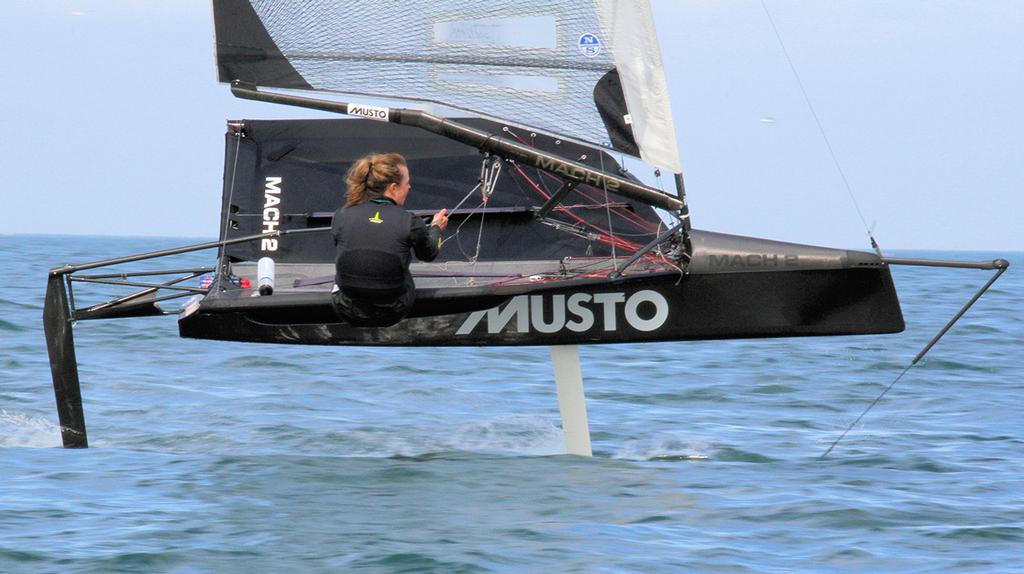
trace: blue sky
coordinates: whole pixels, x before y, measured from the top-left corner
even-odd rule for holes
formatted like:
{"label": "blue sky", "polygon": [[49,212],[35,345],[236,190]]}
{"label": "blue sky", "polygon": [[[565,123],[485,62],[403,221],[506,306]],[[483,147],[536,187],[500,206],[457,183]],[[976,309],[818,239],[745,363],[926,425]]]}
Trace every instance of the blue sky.
{"label": "blue sky", "polygon": [[[5,183],[0,233],[51,233],[209,237],[216,235],[226,118],[324,117],[316,113],[235,99],[216,81],[211,6],[204,0],[16,0],[6,2],[0,37],[4,49],[3,130],[0,146]],[[789,1],[765,0],[861,208],[883,248],[1024,250],[1022,185],[1024,177],[1024,5],[1018,0]],[[867,248],[866,234],[759,1],[653,0],[695,227],[704,229],[828,246]]]}

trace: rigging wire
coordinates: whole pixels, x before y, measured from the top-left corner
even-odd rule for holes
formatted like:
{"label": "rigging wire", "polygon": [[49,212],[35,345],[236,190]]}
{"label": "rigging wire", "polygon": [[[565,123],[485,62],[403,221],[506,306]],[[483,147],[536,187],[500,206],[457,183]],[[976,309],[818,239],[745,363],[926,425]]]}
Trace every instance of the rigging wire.
{"label": "rigging wire", "polygon": [[442,245],[446,244],[450,239],[455,239],[460,250],[467,261],[471,260],[471,256],[466,253],[461,243],[460,232],[462,228],[470,219],[473,214],[483,206],[483,202],[474,208],[471,212],[466,215],[456,228],[455,232],[442,240]]}
{"label": "rigging wire", "polygon": [[[639,227],[655,228],[655,224],[648,220],[629,210],[616,208],[613,213]],[[575,188],[574,192],[584,197],[592,202],[598,207],[610,207],[610,202],[599,203],[599,200],[586,193],[584,189],[587,185],[582,185]],[[546,193],[551,194],[551,191],[544,181],[544,175],[555,180],[561,182],[561,179],[551,173],[537,168],[538,180]],[[531,142],[527,142],[514,131],[506,127],[504,131],[510,134],[521,143],[532,147],[536,147],[535,143],[536,133],[531,133]],[[604,172],[603,161],[603,153],[600,149],[596,151],[601,157],[601,167]],[[579,161],[586,160],[586,155],[579,157]],[[577,206],[561,206],[568,208]]]}
{"label": "rigging wire", "polygon": [[[486,204],[486,199],[490,195],[486,191],[486,185],[485,176],[487,169],[487,158],[485,158],[481,168],[481,175],[476,185],[452,208],[448,211],[453,214],[457,210],[479,189],[484,188],[483,192],[485,199],[482,203],[477,206],[467,214],[454,233],[445,238],[442,242],[442,245],[449,240],[457,236],[462,227],[469,219],[477,211]],[[494,192],[492,187],[491,193]]]}
{"label": "rigging wire", "polygon": [[[502,168],[502,160],[496,156],[490,156],[484,160],[481,166],[481,176],[480,176],[482,200],[478,210],[485,207],[488,203],[495,190]],[[483,232],[485,223],[486,211],[481,211],[480,222],[477,241],[474,255],[470,259],[474,267],[478,261],[481,250]]]}
{"label": "rigging wire", "polygon": [[[502,168],[502,160],[496,156],[487,155],[482,162],[480,177],[477,184],[449,211],[454,212],[480,189],[482,201],[465,216],[453,233],[442,240],[442,245],[455,238],[460,251],[467,260],[475,266],[480,254],[482,245],[482,237],[485,221],[486,211],[481,211],[488,203],[495,190]],[[462,228],[477,212],[481,213],[478,235],[474,254],[471,256],[465,252],[458,237]]]}
{"label": "rigging wire", "polygon": [[840,163],[808,94],[792,59],[783,41],[779,31],[765,1],[761,0],[761,4],[777,40],[812,116],[823,139],[827,149],[859,217],[871,241],[873,247],[878,248],[875,239],[857,200],[847,177]]}
{"label": "rigging wire", "polygon": [[[608,230],[609,235],[615,240],[614,230],[612,226],[611,213],[610,207],[606,207],[606,211]],[[607,178],[603,178],[603,187],[606,206],[610,203],[607,186]],[[612,242],[612,253],[613,267],[616,265],[617,255],[615,244]],[[603,157],[604,159],[604,153],[599,153],[600,167],[601,171],[605,172]]]}
{"label": "rigging wire", "polygon": [[478,182],[478,184],[469,191],[459,202],[456,206],[449,210],[449,212],[454,212],[466,202],[481,186],[483,182]]}
{"label": "rigging wire", "polygon": [[997,260],[993,262],[997,271],[974,295],[967,303],[963,305],[956,315],[951,319],[944,326],[912,360],[903,370],[841,434],[819,458],[824,459],[834,448],[879,401],[892,389],[899,380],[929,352],[932,348],[993,284],[1008,269],[1008,263],[1004,260]]}
{"label": "rigging wire", "polygon": [[[231,182],[229,186],[229,191],[227,204],[224,209],[224,216],[223,228],[220,241],[225,241],[227,236],[229,225],[233,195],[235,188],[237,167],[242,135],[241,128],[236,135],[236,144],[235,155],[231,175]],[[216,274],[219,275],[225,272],[226,246],[222,245],[219,249],[220,253]]]}
{"label": "rigging wire", "polygon": [[[638,227],[652,230],[656,227],[655,223],[642,217],[636,213],[621,207],[616,207],[613,211],[615,215]],[[598,207],[611,207],[609,200],[603,203],[585,192],[586,185],[580,185],[573,191],[594,203]],[[543,175],[560,182],[562,180],[553,174],[536,168],[540,185],[550,197],[551,191],[545,182]],[[536,133],[530,133],[531,141],[528,142],[508,127],[504,127],[504,131],[523,144],[536,148]],[[597,150],[601,160],[602,171],[604,171],[603,162],[603,151]],[[587,159],[583,155],[580,160]],[[567,208],[572,206],[562,206]]]}
{"label": "rigging wire", "polygon": [[[616,216],[637,227],[653,230],[656,226],[654,222],[646,219],[634,212],[625,208],[624,206],[616,206],[613,212]],[[611,202],[603,202],[586,192],[588,185],[584,184],[576,187],[574,192],[593,203],[592,207],[604,208],[613,205]],[[538,170],[541,175],[558,180],[556,175]],[[572,205],[561,205],[560,207],[568,209],[574,207],[579,207]],[[550,196],[550,189],[543,185],[543,178],[541,178],[541,183]],[[623,235],[621,232],[617,235]]]}
{"label": "rigging wire", "polygon": [[[596,230],[597,239],[603,243],[610,245],[614,242],[623,249],[635,251],[642,247],[638,244],[610,236],[605,230],[569,211],[562,211],[567,215],[582,225]],[[530,185],[533,189],[539,193],[546,199],[550,199],[550,195],[542,189],[516,164],[516,170]]]}
{"label": "rigging wire", "polygon": [[[486,212],[481,212],[480,221],[477,240],[474,253],[470,260],[474,268],[478,261],[481,249],[482,241],[482,236],[485,222]],[[486,206],[486,200],[481,204]]]}
{"label": "rigging wire", "polygon": [[[659,244],[655,250],[656,253],[664,263],[678,271],[679,275],[676,284],[678,286],[680,282],[684,279],[687,273],[683,266],[671,261],[668,257],[662,250]],[[655,235],[660,237],[662,226],[668,224],[661,212],[656,210],[656,215],[658,215],[658,226]],[[664,188],[661,171],[660,169],[656,168],[654,173],[659,191],[666,193]],[[684,217],[676,215],[676,219],[680,221],[684,221]],[[688,213],[685,218],[689,217]],[[670,218],[673,215],[669,214]]]}
{"label": "rigging wire", "polygon": [[[639,244],[623,239],[619,236],[649,237],[651,230],[657,230],[662,222],[655,223],[628,209],[628,204],[612,204],[606,183],[603,190],[605,197],[604,202],[584,191],[582,185],[574,191],[591,203],[570,206],[560,205],[557,209],[576,221],[579,225],[570,223],[554,224],[556,230],[570,233],[592,241],[596,240],[612,247],[612,261],[617,260],[619,248],[635,252],[641,248]],[[550,199],[553,194],[547,186],[546,176],[563,183],[561,179],[553,174],[537,169],[537,180],[531,179],[516,162],[511,162],[518,173],[538,193],[546,199]],[[494,185],[500,166],[491,165],[492,171],[488,170],[486,159],[481,171],[481,185],[484,189],[483,197],[484,201],[477,209],[486,204]],[[570,210],[574,208],[585,209],[603,208],[606,212],[608,230],[580,217]],[[478,233],[476,253],[473,257],[466,253],[458,237],[467,217],[445,241],[455,237],[462,253],[473,264],[479,255],[482,240],[483,218]],[[648,231],[645,233],[615,233],[611,219],[611,214],[614,210],[615,215],[636,228]],[[524,145],[536,147],[536,133],[531,133],[529,142],[507,126],[502,130]],[[669,263],[660,251],[647,257],[648,260],[659,260]],[[461,206],[478,188],[474,188],[459,204]],[[600,169],[605,170],[603,153],[600,157]],[[510,277],[505,281],[516,281],[521,277]],[[585,231],[585,226],[594,229],[596,233]],[[586,155],[582,155],[578,161],[586,160]],[[669,265],[674,269],[679,269],[677,265]]]}

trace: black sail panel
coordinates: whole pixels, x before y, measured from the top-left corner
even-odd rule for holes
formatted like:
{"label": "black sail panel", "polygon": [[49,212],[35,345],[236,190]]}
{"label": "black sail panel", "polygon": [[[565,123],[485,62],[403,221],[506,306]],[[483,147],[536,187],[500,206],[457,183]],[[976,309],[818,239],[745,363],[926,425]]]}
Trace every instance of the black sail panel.
{"label": "black sail panel", "polygon": [[[452,215],[447,242],[438,261],[465,261],[477,255],[480,261],[557,260],[566,257],[608,257],[611,253],[610,235],[623,236],[616,245],[620,256],[624,254],[625,244],[642,245],[656,236],[660,219],[650,206],[616,195],[582,184],[560,202],[564,208],[551,211],[549,220],[564,226],[562,230],[535,220],[534,213],[562,183],[556,177],[535,168],[504,162],[494,191],[484,207],[481,190],[472,191],[480,179],[483,156],[474,148],[415,128],[367,120],[340,119],[336,120],[245,120],[242,137],[229,130],[227,136],[222,221],[228,221],[227,239],[276,230],[311,228],[330,225],[330,215],[344,203],[344,175],[353,162],[371,152],[396,152],[405,156],[410,167],[412,190],[404,207],[427,216],[443,208],[452,209],[461,202],[460,212]],[[282,263],[332,263],[335,251],[327,233],[290,235],[276,241],[231,245],[226,253],[236,260],[254,261],[266,255]],[[539,148],[557,149],[568,156],[587,156],[586,163],[616,172],[619,166],[612,156],[602,151],[538,135],[530,141]],[[502,125],[479,119],[462,119],[465,123],[492,133],[503,133]],[[612,217],[612,234],[607,228]]]}
{"label": "black sail panel", "polygon": [[312,89],[311,85],[297,72],[275,43],[248,0],[215,0],[213,4],[219,81],[229,83],[238,79],[246,83],[284,88]]}
{"label": "black sail panel", "polygon": [[617,70],[611,70],[599,80],[593,91],[594,102],[608,133],[613,148],[635,156],[639,156],[639,150],[632,130],[629,113],[626,104],[620,78]]}

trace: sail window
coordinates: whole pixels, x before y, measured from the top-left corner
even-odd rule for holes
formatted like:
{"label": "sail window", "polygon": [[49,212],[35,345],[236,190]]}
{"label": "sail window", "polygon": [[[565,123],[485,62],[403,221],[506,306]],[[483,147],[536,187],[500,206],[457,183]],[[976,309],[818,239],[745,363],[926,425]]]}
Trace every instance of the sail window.
{"label": "sail window", "polygon": [[529,16],[494,19],[480,19],[439,22],[434,25],[434,42],[440,44],[477,45],[491,47],[554,49],[556,45],[556,18],[552,15],[544,16]]}
{"label": "sail window", "polygon": [[492,88],[518,91],[529,91],[550,93],[559,91],[559,82],[557,78],[537,75],[508,75],[496,74],[492,75],[456,73],[441,73],[437,79],[451,84],[453,88],[465,87]]}

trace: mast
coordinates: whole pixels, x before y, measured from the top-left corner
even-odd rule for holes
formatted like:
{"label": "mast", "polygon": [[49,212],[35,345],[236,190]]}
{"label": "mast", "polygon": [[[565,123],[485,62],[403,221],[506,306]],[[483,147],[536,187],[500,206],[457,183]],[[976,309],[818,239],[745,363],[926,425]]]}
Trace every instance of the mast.
{"label": "mast", "polygon": [[683,178],[683,174],[681,172],[673,174],[676,186],[677,194],[681,203],[681,206],[678,212],[679,217],[681,221],[683,233],[687,234],[692,227],[690,217],[688,205],[686,197],[685,186]]}

